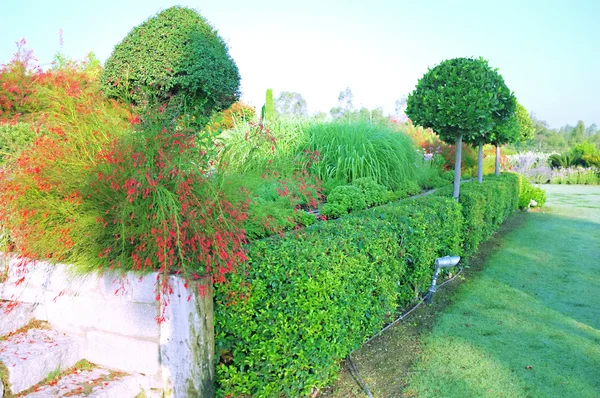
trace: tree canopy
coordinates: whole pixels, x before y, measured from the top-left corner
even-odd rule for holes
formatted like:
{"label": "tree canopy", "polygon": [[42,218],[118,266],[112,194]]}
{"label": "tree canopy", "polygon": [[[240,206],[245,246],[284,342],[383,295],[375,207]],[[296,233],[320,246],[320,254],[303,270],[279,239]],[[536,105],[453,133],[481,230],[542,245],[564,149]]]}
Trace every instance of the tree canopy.
{"label": "tree canopy", "polygon": [[406,113],[414,123],[435,130],[445,142],[454,143],[460,135],[468,142],[478,142],[484,139],[493,130],[495,125],[508,119],[515,111],[516,99],[506,85],[501,75],[489,66],[487,61],[481,58],[457,58],[444,61],[426,73],[419,81],[415,89],[408,97]]}
{"label": "tree canopy", "polygon": [[229,54],[227,45],[214,28],[196,11],[185,7],[176,6],[167,9],[150,18],[132,30],[114,49],[106,64],[101,78],[104,93],[110,97],[126,99],[138,105],[167,103],[185,107],[186,111],[198,116],[208,117],[214,110],[224,110],[239,99],[240,76],[237,66]]}

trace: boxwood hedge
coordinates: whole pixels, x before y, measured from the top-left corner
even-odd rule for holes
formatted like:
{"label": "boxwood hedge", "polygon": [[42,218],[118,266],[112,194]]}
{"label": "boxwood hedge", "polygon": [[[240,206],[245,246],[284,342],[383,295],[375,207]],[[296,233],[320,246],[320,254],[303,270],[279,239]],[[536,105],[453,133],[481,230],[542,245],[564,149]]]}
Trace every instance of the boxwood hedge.
{"label": "boxwood hedge", "polygon": [[352,214],[337,220],[319,223],[303,230],[253,243],[249,249],[250,264],[246,271],[233,276],[230,284],[216,287],[215,329],[219,362],[217,366],[218,396],[308,396],[313,388],[327,385],[337,373],[340,361],[393,319],[400,309],[407,306],[427,289],[433,272],[433,259],[445,255],[465,255],[473,252],[517,206],[519,180],[514,174],[487,178],[482,185],[475,183],[464,184],[460,204],[451,199],[452,190],[443,190],[436,195],[397,202]]}

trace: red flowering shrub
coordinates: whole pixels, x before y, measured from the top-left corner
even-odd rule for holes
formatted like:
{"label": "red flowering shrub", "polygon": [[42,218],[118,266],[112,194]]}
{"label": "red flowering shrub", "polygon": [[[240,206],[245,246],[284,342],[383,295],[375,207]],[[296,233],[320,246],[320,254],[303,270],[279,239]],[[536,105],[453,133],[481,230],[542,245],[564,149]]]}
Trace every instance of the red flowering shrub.
{"label": "red flowering shrub", "polygon": [[[241,226],[246,217],[245,208],[232,205],[217,189],[210,175],[211,162],[208,148],[200,143],[206,141],[173,126],[164,126],[158,122],[154,124],[146,124],[136,132],[115,142],[99,154],[101,162],[94,170],[95,179],[88,185],[87,200],[96,213],[101,230],[97,235],[97,260],[88,264],[93,269],[115,269],[123,271],[155,271],[165,276],[176,274],[188,280],[208,276],[215,282],[225,282],[225,274],[232,272],[246,259],[243,248],[245,233]],[[161,278],[159,297],[169,292],[168,278]]]}
{"label": "red flowering shrub", "polygon": [[90,171],[97,163],[97,155],[105,145],[128,131],[130,112],[126,106],[102,98],[97,80],[90,76],[84,65],[70,64],[68,68],[46,71],[30,67],[32,54],[20,48],[11,64],[0,67],[0,99],[0,119],[2,123],[26,122],[39,133],[36,139],[15,156],[5,158],[5,165],[0,171],[0,224],[10,232],[9,248],[24,256],[35,259],[71,260],[78,261],[82,253],[76,249],[83,247],[91,237],[94,221],[82,207],[84,198],[80,192],[87,183]]}
{"label": "red flowering shrub", "polygon": [[[242,246],[246,235],[241,228],[246,209],[228,202],[213,182],[216,149],[211,134],[195,135],[186,129],[185,115],[167,122],[159,117],[164,108],[145,116],[143,125],[131,107],[102,97],[96,71],[92,73],[82,64],[72,63],[47,71],[29,67],[20,50],[12,63],[0,68],[0,116],[3,123],[26,122],[39,132],[34,141],[17,155],[7,158],[0,171],[0,224],[6,231],[8,249],[28,259],[44,259],[72,264],[80,271],[157,271],[161,276],[156,297],[168,301],[168,275],[177,274],[188,280],[206,276],[218,283],[245,258]],[[25,260],[20,266],[25,273],[28,264]]]}

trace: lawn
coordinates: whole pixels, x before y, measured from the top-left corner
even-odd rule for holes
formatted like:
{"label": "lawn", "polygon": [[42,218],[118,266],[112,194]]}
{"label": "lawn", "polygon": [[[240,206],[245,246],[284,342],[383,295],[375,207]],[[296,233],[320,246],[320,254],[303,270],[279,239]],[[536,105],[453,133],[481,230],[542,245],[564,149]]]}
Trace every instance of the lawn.
{"label": "lawn", "polygon": [[543,212],[527,214],[524,224],[504,237],[502,248],[489,257],[482,272],[460,286],[453,297],[453,301],[439,317],[432,331],[422,339],[422,352],[410,374],[404,395],[423,397],[600,397],[600,211],[600,187],[557,185],[544,187],[548,194],[548,203]]}

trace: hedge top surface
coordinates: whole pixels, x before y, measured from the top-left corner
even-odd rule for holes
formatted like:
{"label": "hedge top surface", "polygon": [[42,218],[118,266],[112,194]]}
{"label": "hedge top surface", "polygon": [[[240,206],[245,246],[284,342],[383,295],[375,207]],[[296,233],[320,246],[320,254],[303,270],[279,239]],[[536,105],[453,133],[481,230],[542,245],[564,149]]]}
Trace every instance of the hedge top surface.
{"label": "hedge top surface", "polygon": [[108,97],[121,98],[125,95],[131,101],[139,104],[147,100],[164,101],[183,96],[187,105],[193,105],[206,115],[213,111],[227,108],[239,98],[240,75],[237,66],[229,54],[227,45],[214,28],[197,11],[184,7],[176,6],[167,9],[150,18],[135,28],[116,46],[107,62],[101,79],[104,92]]}
{"label": "hedge top surface", "polygon": [[497,123],[501,123],[515,113],[516,99],[506,85],[501,75],[489,66],[486,60],[469,58],[456,58],[444,61],[426,73],[419,81],[415,90],[408,97],[406,113],[414,123],[435,130],[445,142],[453,143],[461,134],[466,141],[473,142],[478,142],[485,139]]}

